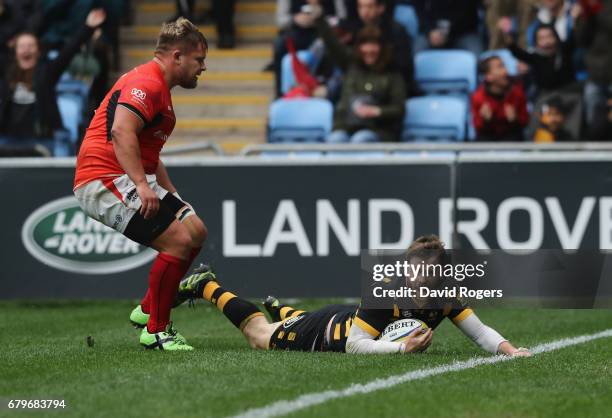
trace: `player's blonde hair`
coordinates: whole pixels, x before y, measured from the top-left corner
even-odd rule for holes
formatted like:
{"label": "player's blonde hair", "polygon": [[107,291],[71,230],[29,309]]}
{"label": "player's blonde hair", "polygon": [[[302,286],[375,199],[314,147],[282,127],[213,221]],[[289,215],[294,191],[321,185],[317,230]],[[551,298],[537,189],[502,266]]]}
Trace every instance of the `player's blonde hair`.
{"label": "player's blonde hair", "polygon": [[164,23],[161,28],[156,47],[155,54],[169,52],[174,47],[178,46],[187,48],[188,51],[196,48],[201,44],[206,50],[208,47],[208,43],[205,37],[194,24],[184,17],[179,17],[176,21]]}

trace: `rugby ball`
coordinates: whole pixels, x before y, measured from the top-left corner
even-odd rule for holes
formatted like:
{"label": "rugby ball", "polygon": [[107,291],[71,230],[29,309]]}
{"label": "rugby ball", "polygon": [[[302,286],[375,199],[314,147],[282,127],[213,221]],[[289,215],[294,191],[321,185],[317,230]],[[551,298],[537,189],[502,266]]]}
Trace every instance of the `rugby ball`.
{"label": "rugby ball", "polygon": [[415,319],[400,319],[388,325],[383,331],[379,337],[379,340],[395,342],[402,342],[413,332],[417,329],[421,329],[421,332],[425,332],[428,327],[426,324],[419,320]]}

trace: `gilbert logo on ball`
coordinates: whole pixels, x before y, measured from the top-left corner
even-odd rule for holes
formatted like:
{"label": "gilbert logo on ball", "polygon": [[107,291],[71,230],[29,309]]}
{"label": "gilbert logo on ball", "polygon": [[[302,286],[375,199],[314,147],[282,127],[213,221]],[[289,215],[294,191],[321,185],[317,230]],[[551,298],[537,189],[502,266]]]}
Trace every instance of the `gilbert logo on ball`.
{"label": "gilbert logo on ball", "polygon": [[419,320],[415,319],[400,319],[388,325],[379,336],[379,339],[384,341],[401,342],[405,340],[411,333],[420,328],[423,333],[428,327],[426,324]]}
{"label": "gilbert logo on ball", "polygon": [[26,220],[22,229],[22,240],[27,251],[40,262],[55,268],[70,272],[88,274],[110,274],[130,270],[151,261],[156,255],[155,251],[135,243],[114,230],[87,216],[81,209],[75,197],[68,196],[50,202],[35,210]]}

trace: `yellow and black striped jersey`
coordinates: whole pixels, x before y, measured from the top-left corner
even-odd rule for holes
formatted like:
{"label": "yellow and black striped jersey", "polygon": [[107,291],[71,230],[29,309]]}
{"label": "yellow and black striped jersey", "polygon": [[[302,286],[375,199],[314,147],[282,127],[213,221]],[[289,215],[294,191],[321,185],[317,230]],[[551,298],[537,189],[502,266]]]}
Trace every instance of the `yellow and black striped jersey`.
{"label": "yellow and black striped jersey", "polygon": [[391,309],[364,309],[360,307],[357,311],[353,320],[354,324],[358,326],[369,334],[376,339],[389,324],[400,319],[410,318],[417,319],[425,323],[429,328],[434,329],[447,317],[456,322],[461,321],[473,311],[464,302],[458,299],[449,300],[442,304],[440,309],[401,309],[396,305]]}
{"label": "yellow and black striped jersey", "polygon": [[357,310],[356,306],[352,306],[352,307],[339,311],[331,318],[326,329],[324,351],[344,352],[349,333],[351,327]]}
{"label": "yellow and black striped jersey", "polygon": [[271,336],[269,344],[270,349],[275,349],[297,351],[324,351],[345,352],[346,344],[351,326],[356,325],[368,332],[373,338],[377,338],[387,325],[401,318],[413,318],[421,320],[434,330],[446,316],[458,322],[470,314],[471,310],[466,305],[456,301],[456,303],[449,303],[441,309],[400,309],[396,306],[392,309],[363,309],[353,305],[330,305],[316,311],[308,312],[300,311],[295,317],[290,317],[281,323]]}

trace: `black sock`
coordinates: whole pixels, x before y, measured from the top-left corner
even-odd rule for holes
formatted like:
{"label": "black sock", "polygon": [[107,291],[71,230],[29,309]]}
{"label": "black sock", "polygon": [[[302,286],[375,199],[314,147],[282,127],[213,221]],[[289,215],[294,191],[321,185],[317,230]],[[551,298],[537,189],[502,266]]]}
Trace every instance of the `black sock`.
{"label": "black sock", "polygon": [[236,327],[242,330],[247,323],[253,318],[257,316],[265,315],[258,309],[256,305],[246,300],[240,298],[219,286],[220,285],[212,280],[205,285],[203,292],[203,298],[214,304]]}

